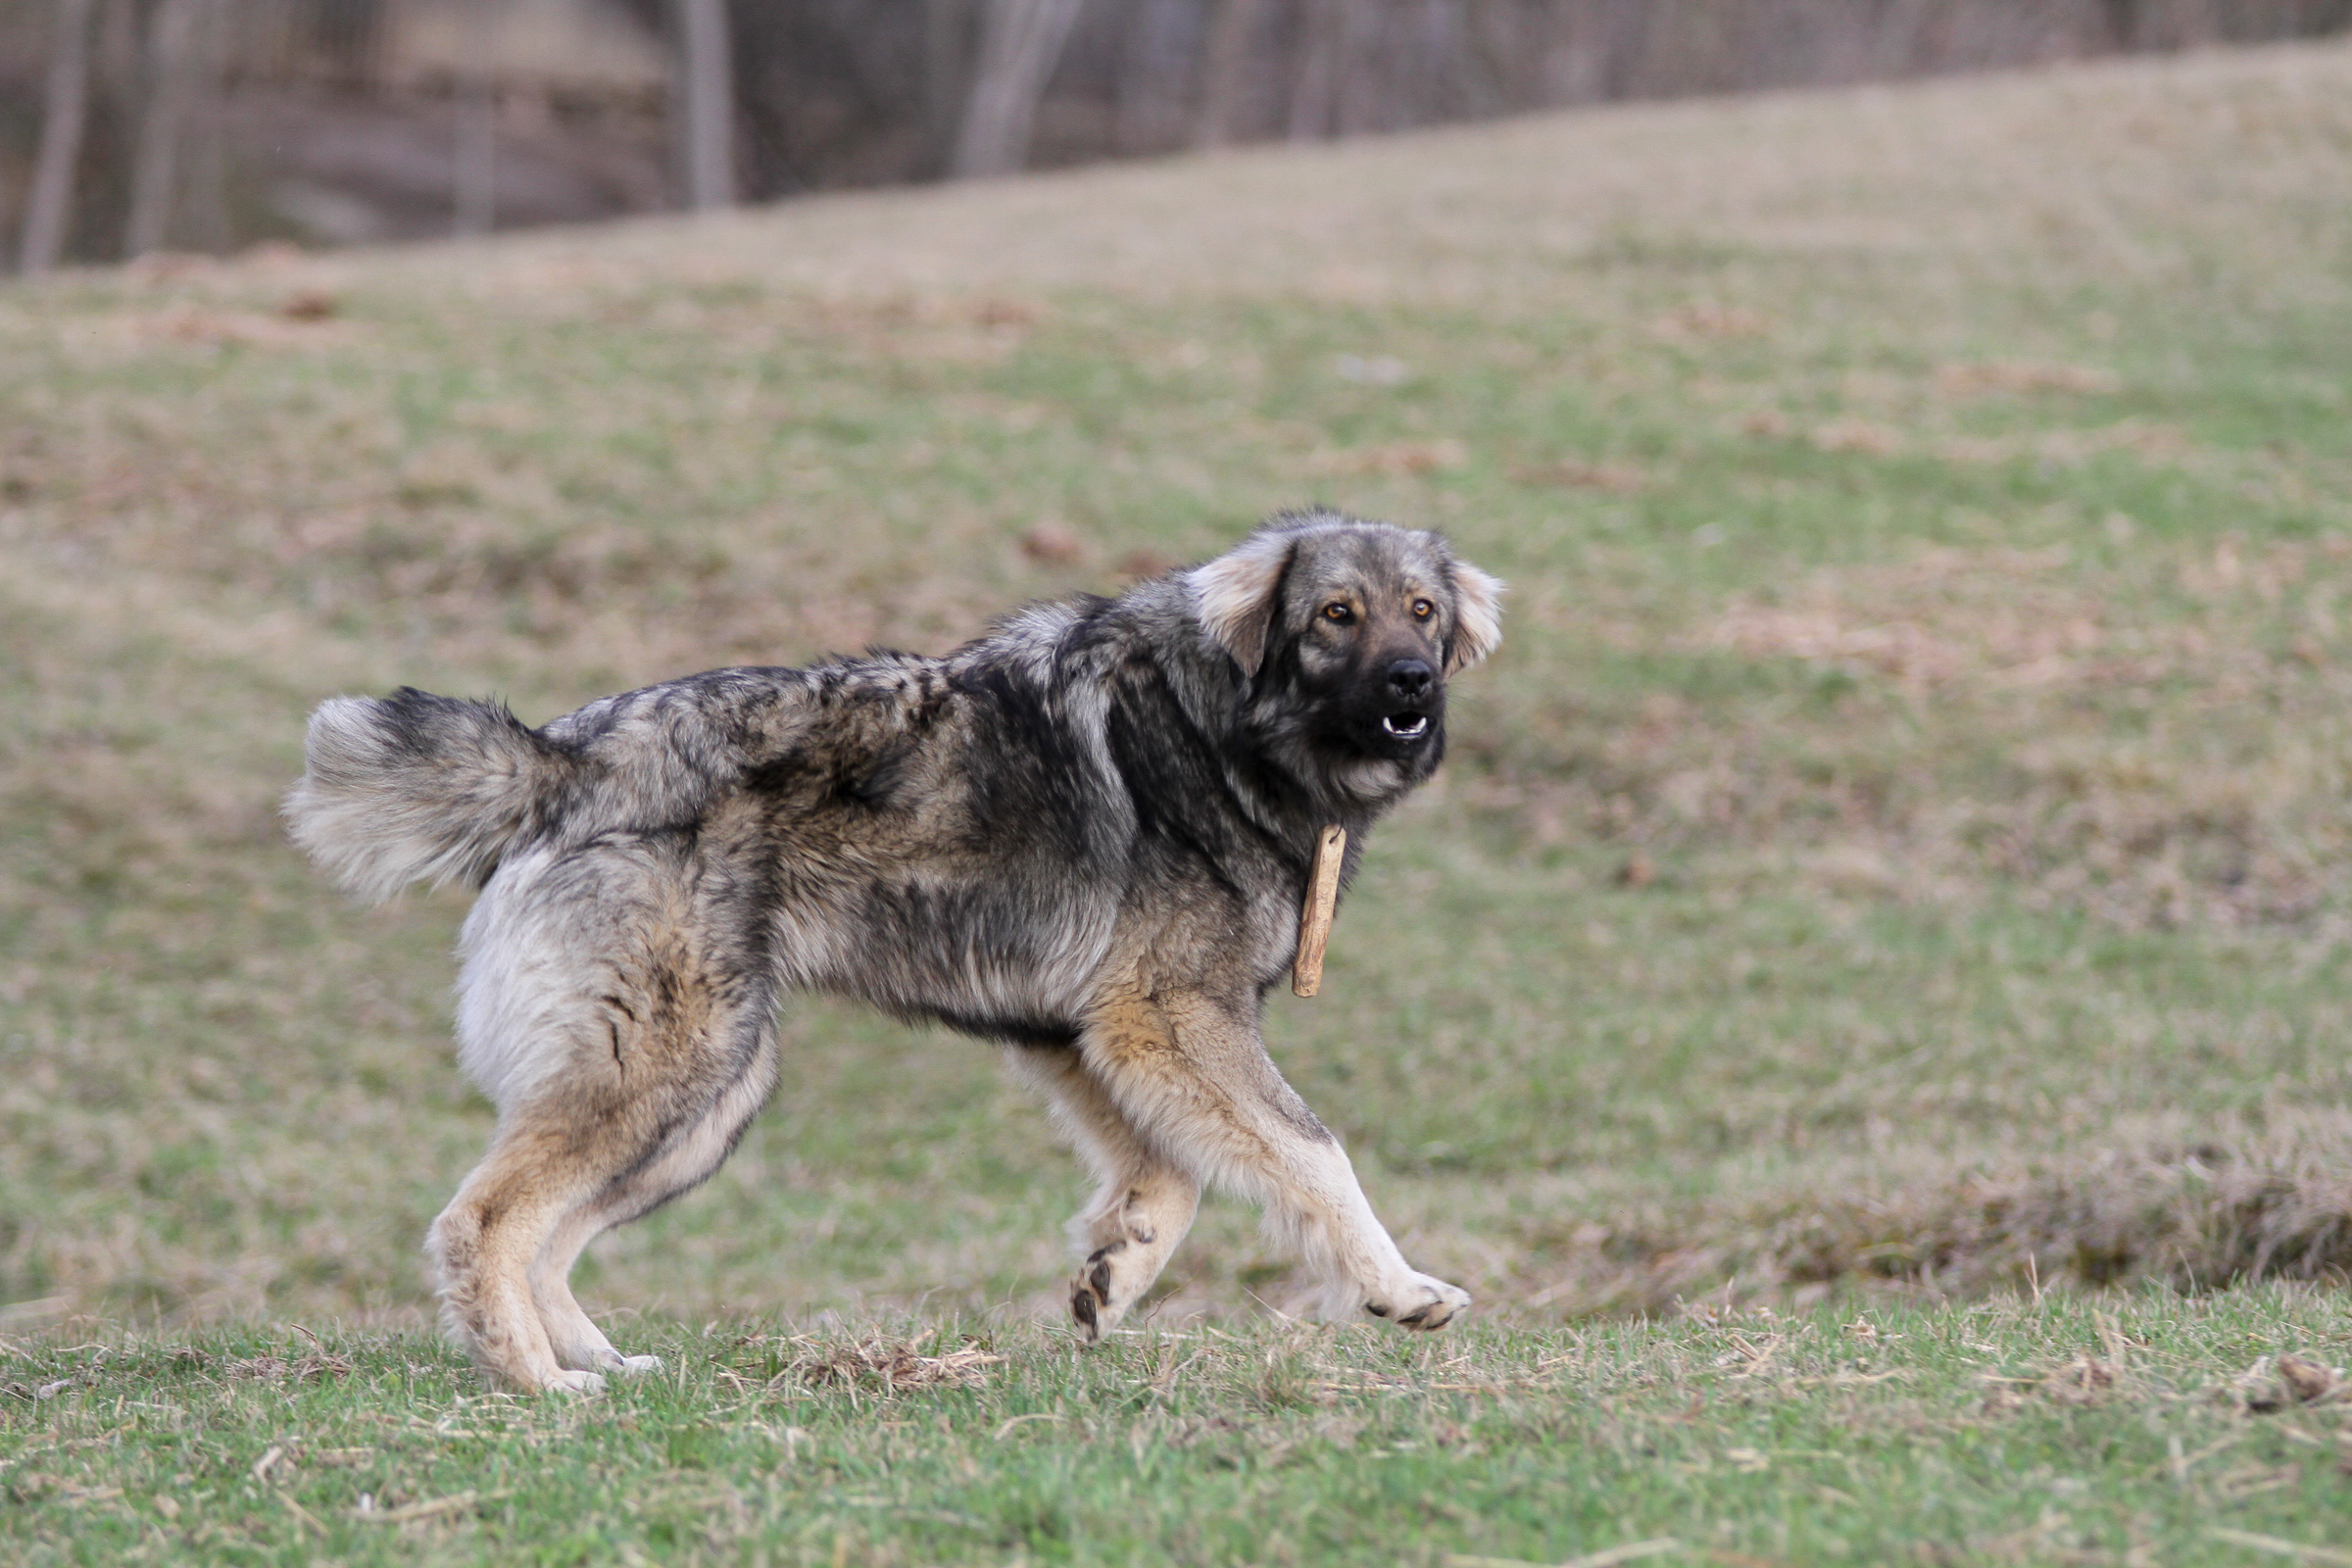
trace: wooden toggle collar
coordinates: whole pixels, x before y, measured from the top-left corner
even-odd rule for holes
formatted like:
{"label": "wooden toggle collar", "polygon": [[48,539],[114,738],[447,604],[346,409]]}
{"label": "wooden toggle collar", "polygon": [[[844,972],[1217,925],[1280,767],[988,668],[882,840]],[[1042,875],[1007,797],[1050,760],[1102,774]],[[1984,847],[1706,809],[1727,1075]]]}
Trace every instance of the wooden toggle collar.
{"label": "wooden toggle collar", "polygon": [[1324,959],[1335,912],[1337,892],[1347,839],[1345,827],[1334,824],[1320,830],[1302,909],[1293,982],[1294,995],[1309,999],[1319,992]]}

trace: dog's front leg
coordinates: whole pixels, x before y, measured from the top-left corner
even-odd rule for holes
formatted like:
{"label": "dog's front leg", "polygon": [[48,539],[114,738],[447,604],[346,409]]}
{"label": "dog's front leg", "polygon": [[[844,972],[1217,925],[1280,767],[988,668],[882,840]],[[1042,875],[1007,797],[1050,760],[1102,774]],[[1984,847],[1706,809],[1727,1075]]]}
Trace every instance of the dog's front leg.
{"label": "dog's front leg", "polygon": [[1084,1060],[1142,1138],[1201,1179],[1250,1197],[1265,1205],[1270,1228],[1296,1248],[1326,1287],[1329,1305],[1363,1310],[1408,1328],[1430,1330],[1444,1326],[1471,1302],[1462,1289],[1411,1269],[1370,1206],[1342,1146],[1280,1075],[1263,1049],[1253,1003],[1194,992],[1138,992],[1113,997],[1097,1009],[1081,1044]]}
{"label": "dog's front leg", "polygon": [[1194,1221],[1200,1188],[1194,1176],[1161,1153],[1130,1123],[1077,1050],[1014,1048],[1008,1054],[1017,1071],[1046,1093],[1055,1118],[1100,1181],[1096,1196],[1069,1225],[1082,1261],[1068,1289],[1072,1319],[1089,1344],[1107,1334],[1152,1285]]}

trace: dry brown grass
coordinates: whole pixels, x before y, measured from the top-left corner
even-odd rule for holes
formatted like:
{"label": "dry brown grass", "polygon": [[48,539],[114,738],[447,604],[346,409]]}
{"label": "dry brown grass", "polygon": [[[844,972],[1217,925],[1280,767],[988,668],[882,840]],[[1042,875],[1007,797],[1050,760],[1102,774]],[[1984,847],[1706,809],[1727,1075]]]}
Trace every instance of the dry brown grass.
{"label": "dry brown grass", "polygon": [[2343,1155],[2352,1143],[2352,1116],[2320,1110],[2278,1115],[2264,1132],[2220,1134],[2176,1116],[2104,1129],[2092,1150],[2024,1158],[1886,1157],[1826,1162],[1824,1167],[1761,1183],[1751,1195],[1700,1204],[1636,1203],[1613,1219],[1517,1226],[1514,1266],[1485,1282],[1494,1298],[1530,1311],[1670,1313],[1715,1299],[1807,1306],[1861,1282],[1922,1299],[2153,1283],[2191,1293],[2268,1277],[2340,1283],[2352,1274],[2352,1184]]}
{"label": "dry brown grass", "polygon": [[[990,1367],[1004,1364],[1005,1357],[969,1345],[928,1355],[921,1352],[933,1335],[927,1334],[910,1341],[871,1335],[856,1340],[800,1335],[775,1343],[790,1349],[789,1364],[770,1381],[770,1387],[798,1383],[815,1389],[837,1388],[853,1390],[870,1386],[886,1396],[900,1390],[939,1386],[967,1387],[984,1382]],[[771,1348],[768,1340],[754,1338],[744,1342],[746,1347]]]}
{"label": "dry brown grass", "polygon": [[[2083,546],[1933,548],[1886,564],[1827,567],[1698,610],[1683,648],[1799,667],[1856,726],[1843,735],[1797,717],[1731,729],[1705,723],[1690,699],[1651,692],[1629,712],[1569,702],[1533,708],[1499,752],[1479,799],[1521,815],[1539,840],[1596,834],[1642,848],[1726,839],[1751,847],[1762,875],[1787,871],[1897,898],[1962,898],[1991,875],[2034,900],[2092,907],[2127,925],[2302,920],[2340,898],[2348,846],[2336,792],[2351,689],[2340,619],[2352,535],[2311,542],[2148,541],[2119,513],[2106,519],[2114,558],[2085,564]],[[1638,622],[1593,626],[1579,628],[1632,654],[1655,647],[1655,631]],[[2085,730],[2084,712],[2122,714],[2136,734]],[[1886,722],[1888,714],[1935,715],[1928,725]]]}

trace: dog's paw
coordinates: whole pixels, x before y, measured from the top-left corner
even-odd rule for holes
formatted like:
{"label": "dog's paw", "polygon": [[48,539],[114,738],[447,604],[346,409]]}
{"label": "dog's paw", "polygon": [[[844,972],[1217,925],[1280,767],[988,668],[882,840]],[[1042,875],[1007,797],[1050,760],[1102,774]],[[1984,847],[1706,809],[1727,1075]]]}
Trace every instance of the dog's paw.
{"label": "dog's paw", "polygon": [[569,1369],[564,1369],[556,1372],[541,1392],[589,1396],[603,1395],[607,1386],[605,1377],[596,1373]]}
{"label": "dog's paw", "polygon": [[1444,1327],[1471,1304],[1471,1297],[1460,1288],[1430,1276],[1414,1273],[1409,1275],[1404,1287],[1365,1302],[1365,1308],[1371,1315],[1393,1321],[1401,1327],[1421,1331],[1433,1331]]}
{"label": "dog's paw", "polygon": [[[1098,1343],[1125,1314],[1156,1276],[1156,1266],[1126,1241],[1112,1241],[1090,1253],[1071,1283],[1071,1314],[1085,1344]],[[1152,1238],[1148,1231],[1137,1239],[1148,1244]]]}
{"label": "dog's paw", "polygon": [[1072,1318],[1083,1342],[1089,1345],[1098,1343],[1121,1314],[1121,1308],[1114,1306],[1112,1268],[1105,1254],[1111,1249],[1102,1249],[1094,1253],[1081,1268],[1071,1284],[1070,1308]]}
{"label": "dog's paw", "polygon": [[612,1376],[632,1377],[647,1375],[663,1370],[664,1362],[657,1355],[623,1355],[613,1350],[603,1350],[596,1355],[595,1360],[602,1373]]}

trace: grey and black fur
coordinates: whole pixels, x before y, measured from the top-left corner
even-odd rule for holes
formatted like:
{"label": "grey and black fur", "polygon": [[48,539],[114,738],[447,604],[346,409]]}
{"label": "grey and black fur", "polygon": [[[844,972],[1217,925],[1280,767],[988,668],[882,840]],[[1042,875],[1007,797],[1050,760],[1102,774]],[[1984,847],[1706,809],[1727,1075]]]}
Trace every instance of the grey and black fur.
{"label": "grey and black fur", "polygon": [[1083,1260],[1069,1298],[1079,1331],[1097,1339],[1153,1283],[1209,1181],[1253,1198],[1343,1303],[1413,1328],[1437,1329],[1468,1303],[1463,1291],[1410,1269],[1365,1200],[1341,1146],[1281,1078],[1259,1041],[1261,998],[1290,965],[1317,830],[1345,824],[1351,874],[1369,825],[1441,760],[1446,677],[1497,646],[1499,586],[1428,533],[1317,514],[1277,517],[1224,557],[1122,594],[1030,607],[944,659],[881,653],[808,667],[719,669],[597,702],[533,730],[501,706],[402,690],[385,699],[338,698],[319,707],[286,813],[294,839],[346,889],[380,900],[415,879],[466,882],[482,892],[464,928],[460,1060],[500,1109],[493,1147],[433,1226],[429,1246],[450,1328],[490,1374],[514,1388],[586,1390],[654,1361],[618,1354],[571,1298],[566,1275],[587,1242],[707,1179],[779,1082],[776,1010],[790,991],[826,991],[994,1041],[1043,1092],[1102,1186],[1072,1227]]}

